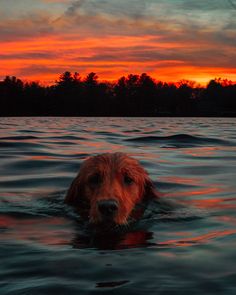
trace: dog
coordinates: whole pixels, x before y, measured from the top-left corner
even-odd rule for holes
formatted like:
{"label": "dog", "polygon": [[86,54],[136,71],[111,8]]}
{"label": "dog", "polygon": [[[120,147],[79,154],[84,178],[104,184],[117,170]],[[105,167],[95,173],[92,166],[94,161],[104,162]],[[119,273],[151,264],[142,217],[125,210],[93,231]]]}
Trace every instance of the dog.
{"label": "dog", "polygon": [[136,220],[142,216],[144,206],[138,206],[152,199],[158,199],[159,195],[154,185],[147,172],[137,160],[124,153],[105,153],[90,157],[83,162],[78,174],[71,184],[69,189],[65,198],[65,203],[76,208],[82,218],[88,220],[90,224],[109,227],[126,225],[132,220]]}

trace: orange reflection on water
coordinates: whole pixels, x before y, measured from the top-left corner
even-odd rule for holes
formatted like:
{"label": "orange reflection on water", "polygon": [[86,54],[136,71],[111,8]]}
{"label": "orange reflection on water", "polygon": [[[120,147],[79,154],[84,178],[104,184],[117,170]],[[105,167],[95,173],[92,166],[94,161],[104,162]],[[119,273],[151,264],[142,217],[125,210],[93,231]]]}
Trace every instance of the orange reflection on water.
{"label": "orange reflection on water", "polygon": [[82,140],[79,144],[86,147],[86,151],[90,148],[92,148],[95,152],[97,154],[103,152],[101,153],[108,152],[114,152],[124,150],[125,147],[121,145],[115,144],[110,143],[105,141],[100,142],[90,141],[82,142]]}
{"label": "orange reflection on water", "polygon": [[13,226],[23,226],[34,225],[32,226],[39,225],[59,225],[63,223],[62,221],[65,221],[65,219],[61,217],[47,218],[43,217],[45,218],[25,219],[23,219],[11,217],[6,215],[1,215],[0,218],[0,225],[3,225],[8,227]]}
{"label": "orange reflection on water", "polygon": [[[189,201],[191,204],[200,208],[206,208],[204,209],[211,208],[221,209],[224,208],[236,208],[236,204],[228,203],[226,202],[229,202],[236,201],[236,198],[229,198],[231,199],[225,198],[215,198],[211,199],[195,200],[193,200]],[[187,201],[185,201],[185,202],[189,202]]]}
{"label": "orange reflection on water", "polygon": [[[65,218],[59,217],[47,218],[23,219],[15,218],[4,215],[0,217],[0,226],[7,229],[0,237],[0,239],[9,239],[13,241],[32,241],[40,243],[46,245],[59,245],[67,243],[68,244],[71,238],[72,234],[71,230],[72,226]],[[68,228],[64,227],[69,224]]]}
{"label": "orange reflection on water", "polygon": [[54,159],[54,157],[43,155],[36,155],[34,156],[30,156],[29,159],[34,160],[41,160],[50,159]]}
{"label": "orange reflection on water", "polygon": [[145,245],[147,241],[148,240],[152,237],[152,233],[144,231],[139,231],[137,232],[131,232],[126,234],[124,239],[123,240],[120,245],[122,248],[122,246],[129,247],[138,247],[142,245]]}
{"label": "orange reflection on water", "polygon": [[218,187],[207,187],[207,188],[191,190],[178,192],[177,193],[173,192],[168,193],[164,194],[169,197],[189,197],[197,195],[206,195],[220,193],[224,191],[222,188]]}
{"label": "orange reflection on water", "polygon": [[184,154],[189,155],[193,157],[206,157],[213,156],[219,148],[215,147],[201,147],[197,148],[185,149],[183,152]]}
{"label": "orange reflection on water", "polygon": [[217,220],[221,221],[235,225],[236,225],[236,217],[228,216],[221,216],[217,217]]}
{"label": "orange reflection on water", "polygon": [[14,219],[7,216],[0,216],[0,226],[3,227],[9,227],[14,225],[15,224]]}
{"label": "orange reflection on water", "polygon": [[222,231],[217,231],[195,237],[189,238],[184,238],[180,240],[170,240],[163,242],[158,243],[158,245],[163,246],[170,246],[181,247],[192,246],[197,244],[201,244],[209,242],[209,241],[214,239],[236,234],[236,230],[224,230]]}
{"label": "orange reflection on water", "polygon": [[200,185],[202,180],[201,178],[195,178],[191,177],[191,178],[176,176],[162,176],[164,177],[159,177],[160,181],[165,181],[173,183],[182,184],[196,185]]}

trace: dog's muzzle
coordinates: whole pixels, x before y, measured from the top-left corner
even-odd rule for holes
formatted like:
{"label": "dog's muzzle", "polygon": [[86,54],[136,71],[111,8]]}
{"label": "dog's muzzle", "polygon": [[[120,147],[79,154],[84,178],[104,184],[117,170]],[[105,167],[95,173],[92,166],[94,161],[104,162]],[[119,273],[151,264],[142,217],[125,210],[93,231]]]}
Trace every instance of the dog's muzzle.
{"label": "dog's muzzle", "polygon": [[118,209],[118,204],[116,200],[112,199],[105,199],[107,200],[102,200],[98,201],[97,205],[99,213],[100,213],[102,218],[106,220],[106,219],[110,220],[114,218],[117,213]]}

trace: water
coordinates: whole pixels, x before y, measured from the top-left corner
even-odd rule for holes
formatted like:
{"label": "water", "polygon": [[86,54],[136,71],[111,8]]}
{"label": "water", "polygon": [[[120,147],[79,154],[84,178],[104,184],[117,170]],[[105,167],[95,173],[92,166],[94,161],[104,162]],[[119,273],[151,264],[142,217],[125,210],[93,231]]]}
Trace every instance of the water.
{"label": "water", "polygon": [[[0,273],[0,294],[93,294],[97,293],[120,294],[184,294],[189,291],[193,294],[236,294],[236,177],[236,120],[227,118],[89,118],[0,118],[0,125]],[[143,218],[134,228],[120,236],[100,237],[86,236],[80,220],[73,210],[62,203],[66,190],[79,169],[81,162],[88,156],[103,152],[127,151],[141,161],[142,165],[146,168],[163,198],[174,206],[166,213],[160,213],[153,203]]]}

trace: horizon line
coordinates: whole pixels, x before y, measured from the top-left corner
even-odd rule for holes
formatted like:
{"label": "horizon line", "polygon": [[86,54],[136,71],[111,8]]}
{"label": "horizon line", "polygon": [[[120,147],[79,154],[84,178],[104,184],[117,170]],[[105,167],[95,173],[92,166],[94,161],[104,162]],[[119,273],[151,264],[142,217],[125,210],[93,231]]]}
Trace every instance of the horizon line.
{"label": "horizon line", "polygon": [[208,79],[203,82],[200,82],[196,80],[190,79],[184,77],[179,79],[175,81],[166,81],[161,79],[157,79],[147,72],[135,73],[127,73],[122,75],[117,78],[100,78],[98,73],[94,71],[88,71],[85,75],[81,75],[79,72],[75,71],[66,70],[59,74],[57,74],[57,78],[52,81],[50,81],[46,82],[46,80],[38,79],[22,78],[19,76],[12,74],[7,74],[1,77],[0,79],[0,83],[3,82],[6,77],[15,77],[23,82],[24,84],[29,83],[34,83],[34,82],[44,87],[48,87],[52,86],[56,84],[60,78],[60,76],[67,72],[70,72],[73,76],[73,74],[77,73],[83,81],[90,73],[94,73],[98,76],[97,80],[101,83],[116,83],[119,79],[123,77],[127,78],[130,75],[135,75],[140,76],[143,74],[145,74],[150,77],[157,83],[159,82],[164,83],[171,85],[172,84],[177,85],[181,82],[190,82],[196,85],[192,86],[195,87],[206,87],[209,82],[213,80],[226,81],[234,85],[236,84],[236,81],[231,80],[230,78],[224,77],[218,77],[216,76]]}

